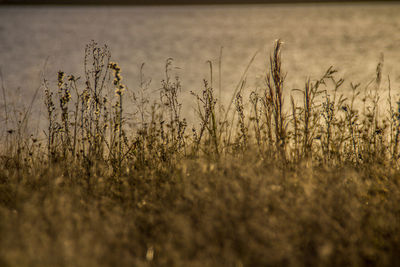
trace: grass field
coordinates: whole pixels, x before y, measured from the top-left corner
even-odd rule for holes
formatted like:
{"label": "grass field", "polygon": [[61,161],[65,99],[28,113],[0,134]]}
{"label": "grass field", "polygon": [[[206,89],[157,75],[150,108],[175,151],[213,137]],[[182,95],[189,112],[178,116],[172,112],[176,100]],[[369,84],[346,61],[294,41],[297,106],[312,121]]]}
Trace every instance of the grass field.
{"label": "grass field", "polygon": [[[265,86],[246,95],[243,91],[245,79],[240,80],[229,104],[224,106],[219,101],[219,91],[211,73],[202,90],[192,92],[194,105],[197,111],[197,120],[189,123],[181,113],[180,78],[171,77],[172,59],[166,62],[165,79],[161,82],[158,101],[152,103],[148,80],[142,78],[139,89],[127,90],[122,77],[123,69],[110,59],[110,51],[92,42],[85,49],[85,73],[79,78],[59,71],[55,88],[45,79],[42,88],[47,124],[44,134],[32,135],[29,129],[29,116],[33,103],[22,111],[7,101],[8,91],[3,87],[2,136],[0,175],[0,266],[305,266],[400,266],[400,173],[399,168],[400,102],[392,97],[390,79],[382,76],[382,61],[377,65],[376,76],[365,86],[348,82],[338,77],[334,68],[329,68],[316,80],[307,80],[302,88],[291,91],[301,97],[284,99],[286,74],[282,68],[281,56],[282,44],[278,39],[273,48],[265,76]],[[389,91],[384,110],[379,106],[382,90]],[[210,63],[210,71],[218,68]],[[388,87],[383,89],[383,79]]]}

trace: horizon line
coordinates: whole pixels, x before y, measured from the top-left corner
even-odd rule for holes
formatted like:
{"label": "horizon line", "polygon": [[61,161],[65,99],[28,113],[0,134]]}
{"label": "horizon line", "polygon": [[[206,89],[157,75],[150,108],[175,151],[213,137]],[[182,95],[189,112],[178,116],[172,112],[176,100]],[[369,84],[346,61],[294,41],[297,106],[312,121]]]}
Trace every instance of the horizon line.
{"label": "horizon line", "polygon": [[133,6],[153,6],[158,5],[162,6],[173,5],[231,5],[238,4],[236,5],[259,4],[305,4],[309,3],[311,4],[338,3],[342,4],[363,3],[387,3],[400,2],[399,0],[386,0],[382,1],[374,0],[333,0],[285,0],[281,1],[277,0],[252,0],[244,2],[243,0],[196,0],[192,1],[178,0],[153,0],[149,1],[143,0],[135,0],[131,1],[127,0],[119,0],[115,1],[109,0],[62,0],[57,2],[49,0],[32,0],[28,1],[20,0],[0,0],[0,5],[20,6],[27,5],[38,5],[61,6],[85,5],[94,6],[116,6],[120,5]]}

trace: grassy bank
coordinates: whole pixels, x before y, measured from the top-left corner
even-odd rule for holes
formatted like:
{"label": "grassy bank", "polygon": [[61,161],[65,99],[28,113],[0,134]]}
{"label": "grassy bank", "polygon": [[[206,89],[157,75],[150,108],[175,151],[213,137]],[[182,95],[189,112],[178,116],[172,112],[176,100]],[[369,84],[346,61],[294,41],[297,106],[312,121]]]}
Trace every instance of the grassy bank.
{"label": "grassy bank", "polygon": [[[281,42],[276,41],[265,76],[265,87],[253,91],[247,96],[243,91],[245,79],[240,81],[232,96],[232,101],[224,106],[219,102],[212,77],[204,81],[204,88],[192,92],[198,115],[197,122],[188,122],[181,113],[180,80],[171,75],[172,60],[167,60],[165,78],[161,83],[158,102],[150,101],[149,81],[143,77],[135,91],[125,87],[121,68],[110,60],[109,48],[90,43],[85,50],[85,72],[81,78],[59,72],[55,86],[44,80],[42,89],[47,120],[43,135],[31,135],[28,130],[30,106],[23,112],[13,112],[6,100],[7,92],[3,87],[4,119],[0,173],[0,265],[13,266],[258,266],[282,265],[303,266],[373,265],[394,266],[399,264],[400,242],[400,173],[398,169],[400,124],[399,105],[389,92],[386,112],[380,112],[381,90],[392,88],[382,88],[382,62],[378,63],[376,75],[366,86],[344,82],[331,67],[319,79],[306,81],[302,88],[290,92],[301,97],[285,99],[285,73],[282,69]],[[342,95],[343,90],[349,92],[349,98]]]}

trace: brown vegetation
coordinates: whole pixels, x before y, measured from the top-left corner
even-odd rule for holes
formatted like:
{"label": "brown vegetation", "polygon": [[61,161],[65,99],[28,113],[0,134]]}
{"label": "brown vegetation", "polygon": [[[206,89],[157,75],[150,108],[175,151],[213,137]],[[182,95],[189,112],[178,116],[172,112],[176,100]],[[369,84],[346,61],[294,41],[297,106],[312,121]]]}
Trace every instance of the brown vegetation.
{"label": "brown vegetation", "polygon": [[[281,43],[278,39],[271,55],[265,79],[265,88],[251,92],[249,100],[243,93],[244,81],[240,83],[226,110],[215,96],[212,79],[204,81],[204,89],[192,92],[197,105],[198,125],[192,125],[182,117],[180,96],[181,86],[179,78],[170,78],[171,59],[167,60],[165,78],[161,84],[159,101],[151,103],[148,94],[149,82],[142,78],[138,91],[125,88],[118,64],[111,62],[108,48],[92,43],[85,48],[85,75],[81,78],[59,72],[56,90],[45,80],[43,86],[48,126],[44,138],[27,134],[29,109],[11,116],[4,86],[4,130],[0,170],[0,266],[268,266],[272,265],[313,266],[371,265],[394,266],[400,265],[400,174],[398,166],[400,122],[399,103],[393,108],[391,93],[388,99],[388,113],[379,114],[378,103],[382,77],[382,62],[378,65],[376,77],[363,91],[358,84],[346,85],[331,67],[317,81],[307,80],[303,88],[290,93],[300,95],[300,105],[293,97],[285,104],[285,76],[281,61]],[[339,92],[346,86],[353,97],[346,98]],[[133,111],[127,109],[128,104],[135,107]],[[358,100],[362,108],[356,109]]]}

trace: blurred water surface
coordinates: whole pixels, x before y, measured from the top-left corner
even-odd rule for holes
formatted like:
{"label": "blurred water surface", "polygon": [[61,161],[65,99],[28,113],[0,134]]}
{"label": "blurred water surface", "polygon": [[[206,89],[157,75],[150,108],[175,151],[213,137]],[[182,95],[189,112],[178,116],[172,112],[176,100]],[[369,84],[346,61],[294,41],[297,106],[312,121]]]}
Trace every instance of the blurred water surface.
{"label": "blurred water surface", "polygon": [[336,4],[314,5],[298,5],[191,6],[149,7],[0,7],[0,65],[7,90],[14,90],[19,87],[23,99],[28,99],[41,82],[40,75],[41,69],[50,81],[55,81],[57,70],[63,70],[69,74],[83,75],[84,45],[95,39],[100,44],[108,44],[112,52],[112,58],[120,64],[125,83],[132,91],[138,87],[140,64],[146,63],[145,74],[152,79],[151,88],[157,89],[164,74],[165,59],[172,57],[177,74],[181,77],[184,95],[189,95],[189,91],[201,89],[203,78],[209,78],[207,60],[214,62],[214,75],[218,78],[218,60],[222,46],[222,93],[232,92],[248,62],[255,52],[259,52],[249,72],[247,86],[253,88],[262,86],[266,60],[273,46],[273,41],[280,38],[285,42],[283,53],[284,68],[287,73],[287,88],[301,87],[307,77],[317,78],[331,65],[337,66],[345,78],[357,82],[364,82],[373,77],[380,54],[385,56],[385,75],[390,74],[394,83],[399,80],[400,44],[400,4],[362,4],[344,5]]}

